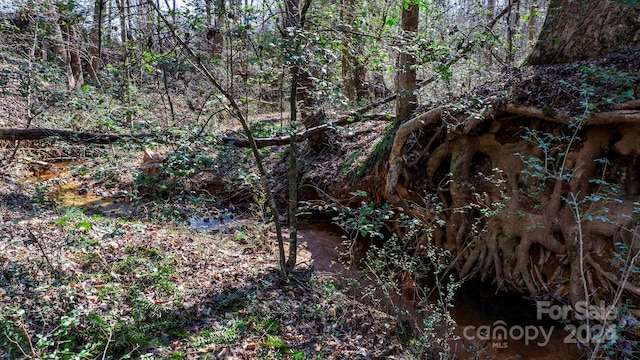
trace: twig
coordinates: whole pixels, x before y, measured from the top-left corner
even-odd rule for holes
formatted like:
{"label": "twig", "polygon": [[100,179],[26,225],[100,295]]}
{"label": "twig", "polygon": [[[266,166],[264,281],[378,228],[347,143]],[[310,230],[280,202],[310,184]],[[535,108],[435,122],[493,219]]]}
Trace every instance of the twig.
{"label": "twig", "polygon": [[112,338],[113,332],[113,331],[114,330],[110,329],[109,337],[105,346],[102,357],[102,360],[104,360],[106,357],[108,346]]}
{"label": "twig", "polygon": [[[17,346],[21,353],[26,357],[30,356],[24,351],[24,350],[18,342],[14,340],[8,335],[6,331],[4,331],[4,335],[6,339],[7,339],[12,343]],[[28,339],[28,334],[27,337]]]}
{"label": "twig", "polygon": [[40,243],[30,229],[27,229],[30,240],[36,244],[44,257],[46,262],[51,269],[53,273],[56,278],[56,280],[59,276],[57,269],[53,266],[41,243]]}

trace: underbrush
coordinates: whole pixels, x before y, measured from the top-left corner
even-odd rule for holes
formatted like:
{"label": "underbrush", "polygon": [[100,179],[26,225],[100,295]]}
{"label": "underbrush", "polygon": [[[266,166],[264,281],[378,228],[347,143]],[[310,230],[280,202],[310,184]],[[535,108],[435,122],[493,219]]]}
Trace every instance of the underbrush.
{"label": "underbrush", "polygon": [[343,294],[332,278],[320,276],[309,269],[300,269],[284,284],[278,273],[272,250],[274,245],[258,222],[227,234],[196,231],[180,225],[149,223],[90,214],[79,208],[60,209],[54,204],[25,219],[18,214],[4,213],[0,234],[0,298],[0,359],[37,358],[48,359],[117,358],[178,359],[235,356],[260,359],[359,358],[395,353],[402,348],[396,329],[395,319],[360,303]]}

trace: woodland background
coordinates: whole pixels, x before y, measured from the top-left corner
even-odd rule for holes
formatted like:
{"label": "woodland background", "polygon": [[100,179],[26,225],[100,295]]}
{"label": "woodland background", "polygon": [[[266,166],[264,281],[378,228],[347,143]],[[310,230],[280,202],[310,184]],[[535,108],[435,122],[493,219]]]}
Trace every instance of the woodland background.
{"label": "woodland background", "polygon": [[[640,9],[636,0],[341,1],[289,0],[282,2],[96,0],[3,2],[0,26],[0,129],[2,176],[0,218],[0,356],[7,358],[493,358],[549,356],[638,358],[638,221],[640,186],[638,159]],[[577,346],[558,343],[549,348],[492,347],[491,339],[461,339],[459,323],[479,313],[483,322],[525,323],[535,300],[570,306],[605,302],[614,309],[608,318],[565,319],[583,330]],[[469,312],[454,320],[455,306]]]}

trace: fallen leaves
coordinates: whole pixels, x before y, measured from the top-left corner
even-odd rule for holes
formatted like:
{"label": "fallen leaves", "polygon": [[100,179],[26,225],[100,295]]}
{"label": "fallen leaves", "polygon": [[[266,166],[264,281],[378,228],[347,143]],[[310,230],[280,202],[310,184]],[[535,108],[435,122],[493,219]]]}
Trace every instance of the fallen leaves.
{"label": "fallen leaves", "polygon": [[[25,217],[16,214],[4,214],[0,228],[0,271],[7,272],[10,267],[16,268],[7,284],[0,282],[0,313],[6,313],[11,307],[25,310],[27,331],[31,337],[53,331],[63,316],[72,316],[79,322],[77,328],[87,332],[98,324],[105,327],[93,334],[145,329],[142,335],[154,338],[153,354],[168,357],[177,352],[187,353],[189,358],[207,353],[225,359],[248,359],[303,356],[327,359],[344,359],[357,357],[398,342],[392,331],[382,325],[393,320],[378,315],[374,321],[364,305],[324,286],[325,281],[317,273],[290,284],[284,284],[279,277],[273,242],[264,238],[264,232],[251,233],[244,241],[238,241],[235,234],[215,234],[197,231],[184,227],[84,215],[83,211],[60,212],[53,208]],[[42,253],[28,238],[31,229],[56,269],[60,271],[59,278],[50,273]],[[383,344],[376,337],[385,333]]]}

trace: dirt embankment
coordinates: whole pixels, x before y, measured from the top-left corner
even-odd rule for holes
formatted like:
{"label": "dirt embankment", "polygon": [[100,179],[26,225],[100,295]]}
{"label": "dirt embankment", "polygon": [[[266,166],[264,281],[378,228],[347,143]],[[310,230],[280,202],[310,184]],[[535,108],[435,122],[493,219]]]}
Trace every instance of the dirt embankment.
{"label": "dirt embankment", "polygon": [[[633,299],[640,295],[634,276],[626,277],[615,269],[632,269],[636,259],[629,256],[639,245],[634,230],[637,225],[633,220],[640,194],[640,175],[637,170],[640,151],[638,147],[640,114],[640,75],[637,64],[639,49],[625,49],[600,58],[569,64],[522,68],[504,75],[503,81],[490,84],[452,102],[420,109],[418,117],[403,124],[395,137],[384,132],[385,124],[367,123],[333,134],[324,153],[304,157],[301,178],[303,198],[339,201],[345,204],[357,204],[362,200],[351,192],[364,189],[377,204],[387,201],[401,207],[433,230],[429,236],[413,239],[415,244],[433,243],[453,253],[458,274],[464,277],[482,277],[501,289],[521,291],[536,296],[554,296],[578,301],[590,293],[593,299],[608,299],[620,288]],[[276,172],[286,166],[284,162],[274,166]]]}

